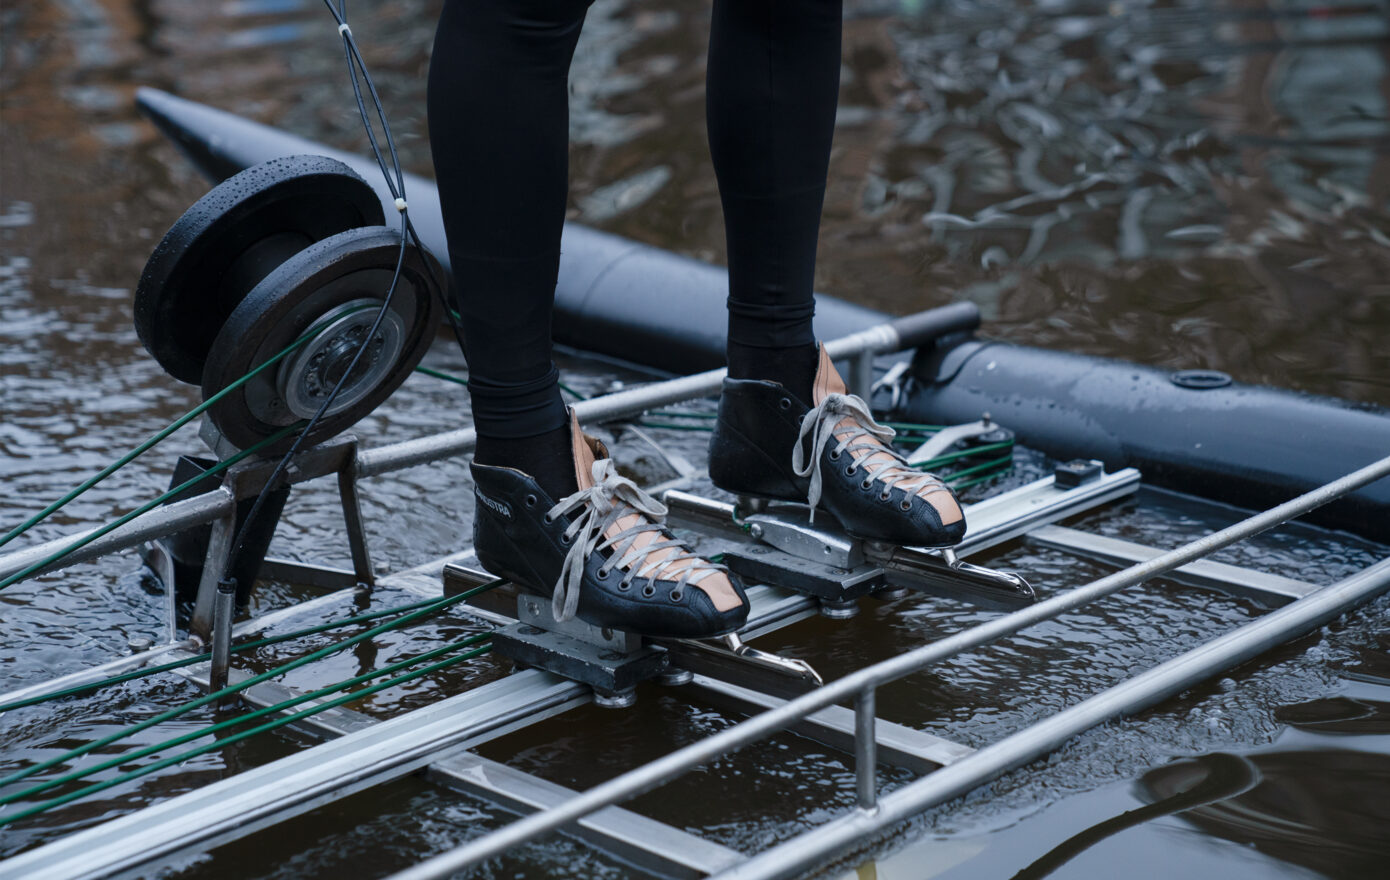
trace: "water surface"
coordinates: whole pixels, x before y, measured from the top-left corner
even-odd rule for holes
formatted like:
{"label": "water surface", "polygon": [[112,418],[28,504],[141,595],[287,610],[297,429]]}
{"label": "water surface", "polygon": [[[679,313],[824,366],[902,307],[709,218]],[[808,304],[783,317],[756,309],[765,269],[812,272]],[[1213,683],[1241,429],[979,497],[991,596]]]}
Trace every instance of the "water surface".
{"label": "water surface", "polygon": [[[1168,366],[1222,368],[1240,379],[1390,404],[1390,212],[1390,65],[1384,3],[853,0],[847,6],[841,100],[817,277],[819,290],[897,313],[966,298],[980,304],[996,337]],[[134,89],[152,85],[346,149],[364,150],[332,21],[314,0],[37,0],[0,7],[0,475],[7,528],[190,407],[198,391],[169,379],[141,350],[130,322],[130,294],[154,242],[208,186],[133,110]],[[1137,717],[1086,733],[1055,754],[915,821],[843,866],[865,876],[1109,878],[1145,864],[1154,876],[1369,877],[1384,860],[1385,705],[1390,702],[1384,602]],[[718,199],[704,140],[702,82],[707,0],[601,0],[593,7],[572,75],[572,219],[714,262],[725,254]],[[1262,613],[1253,604],[1159,580],[884,689],[883,716],[979,746]],[[187,878],[380,876],[509,820],[495,809],[409,778],[374,789],[165,872]],[[738,849],[753,851],[804,830],[853,802],[852,762],[794,737],[777,737],[635,801],[634,808]],[[161,636],[160,604],[129,553],[10,589],[0,599],[0,679],[6,689],[107,660],[131,638]],[[581,789],[735,719],[652,686],[628,714],[584,708],[483,749],[489,756]],[[377,562],[395,571],[466,545],[472,504],[464,461],[449,461],[367,482],[364,501]],[[424,84],[437,1],[351,4],[352,17],[410,170],[429,174]],[[840,623],[812,619],[765,640],[835,676],[986,619],[995,612],[912,597]],[[127,684],[99,697],[9,713],[0,732],[0,770],[15,769],[194,697],[192,686],[172,678]],[[298,736],[261,736],[0,833],[6,854],[304,748]],[[1385,555],[1385,549],[1315,530],[1285,529],[1220,554],[1222,560],[1325,584]],[[1240,515],[1154,493],[1084,517],[1078,526],[1163,547],[1198,536]],[[166,487],[173,454],[200,449],[191,429],[34,531],[37,540],[108,519]],[[418,375],[357,431],[373,445],[466,425],[466,402],[458,387]],[[329,486],[295,493],[274,552],[341,563],[347,558]],[[290,685],[321,686],[478,628],[462,617],[426,625],[302,671]],[[556,837],[478,871],[477,876],[631,876],[630,868]],[[1110,567],[1023,545],[1006,546],[992,560],[1027,572],[1045,595],[1108,573]],[[485,657],[443,677],[382,693],[357,708],[382,718],[507,671]],[[623,466],[650,483],[671,476],[637,437],[610,430]],[[585,394],[641,377],[571,358],[566,380]],[[279,608],[313,595],[304,587],[265,584],[253,610]],[[704,436],[655,431],[658,441],[699,461]],[[246,662],[261,669],[326,640],[270,648]],[[426,363],[463,373],[462,358],[442,339]],[[208,712],[136,741],[142,746],[212,718]],[[1008,484],[1045,473],[1046,462],[1028,457]],[[398,604],[414,596],[383,590],[362,607]],[[1194,787],[1211,802],[1183,806]]]}

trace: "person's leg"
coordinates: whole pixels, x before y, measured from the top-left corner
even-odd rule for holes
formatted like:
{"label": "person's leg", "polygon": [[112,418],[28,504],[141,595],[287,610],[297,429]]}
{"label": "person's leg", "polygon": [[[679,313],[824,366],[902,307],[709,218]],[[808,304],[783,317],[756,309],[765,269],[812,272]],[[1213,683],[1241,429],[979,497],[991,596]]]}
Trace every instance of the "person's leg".
{"label": "person's leg", "polygon": [[707,115],[710,143],[725,216],[730,281],[728,348],[729,378],[725,381],[710,454],[709,474],[717,486],[741,494],[795,500],[827,508],[851,534],[905,544],[950,545],[962,539],[966,524],[955,497],[939,479],[912,469],[885,442],[893,433],[875,423],[865,403],[847,392],[833,365],[817,346],[812,329],[814,264],[839,85],[842,0],[715,0],[707,80]]}
{"label": "person's leg", "polygon": [[723,567],[702,559],[659,524],[660,505],[619,474],[599,442],[585,435],[565,410],[551,356],[551,318],[567,192],[569,67],[589,0],[447,0],[437,31],[428,95],[432,147],[456,287],[459,291],[477,443],[471,470],[478,502],[474,514],[474,546],[484,568],[539,593],[552,589],[554,615],[656,636],[705,637],[732,631],[745,622],[749,607],[740,582]]}
{"label": "person's leg", "polygon": [[431,145],[466,344],[474,422],[479,436],[474,460],[528,472],[556,498],[575,492],[567,417],[551,355],[551,319],[568,185],[568,70],[590,0],[447,0],[439,22],[429,74],[428,101]]}
{"label": "person's leg", "polygon": [[707,76],[707,118],[710,146],[724,210],[730,276],[728,350],[730,377],[778,381],[809,404],[818,355],[812,328],[815,255],[839,88],[842,0],[715,0]]}

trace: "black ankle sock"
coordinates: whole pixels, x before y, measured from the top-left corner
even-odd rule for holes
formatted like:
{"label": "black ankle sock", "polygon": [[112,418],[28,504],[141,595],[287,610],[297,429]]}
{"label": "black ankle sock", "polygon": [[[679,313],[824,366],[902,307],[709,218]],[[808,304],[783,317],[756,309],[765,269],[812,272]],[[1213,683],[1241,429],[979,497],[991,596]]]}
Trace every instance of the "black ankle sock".
{"label": "black ankle sock", "polygon": [[524,438],[496,438],[478,435],[474,456],[474,460],[480,464],[513,468],[533,477],[551,498],[556,501],[577,491],[569,425],[536,436]]}
{"label": "black ankle sock", "polygon": [[819,347],[815,343],[783,348],[765,348],[746,345],[730,340],[727,345],[728,375],[736,379],[758,379],[776,382],[784,386],[808,406],[812,405],[812,390],[819,359]]}

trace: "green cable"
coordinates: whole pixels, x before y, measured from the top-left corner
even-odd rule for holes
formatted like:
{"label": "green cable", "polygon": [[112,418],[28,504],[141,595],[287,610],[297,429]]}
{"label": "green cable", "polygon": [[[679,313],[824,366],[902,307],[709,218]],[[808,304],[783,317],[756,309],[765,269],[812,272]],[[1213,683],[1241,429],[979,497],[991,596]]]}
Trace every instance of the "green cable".
{"label": "green cable", "polygon": [[588,400],[589,398],[585,395],[572,388],[568,385],[561,381],[556,383],[562,390],[570,394],[580,400]]}
{"label": "green cable", "polygon": [[179,754],[162,759],[151,764],[7,816],[0,818],[0,825],[8,824],[105,790],[172,765],[184,762],[205,753],[231,745],[255,735],[291,724],[317,713],[349,703],[385,689],[417,679],[431,673],[482,655],[491,650],[490,646],[485,646],[456,657],[447,659],[415,671],[337,698],[286,717],[274,720],[250,729]]}
{"label": "green cable", "polygon": [[1011,440],[996,443],[983,445],[977,447],[945,453],[924,462],[916,463],[911,466],[917,469],[928,470],[959,459],[977,456],[983,454],[1010,449],[1016,444]]}
{"label": "green cable", "polygon": [[415,371],[440,379],[462,385],[466,387],[468,384],[468,379],[423,366],[416,366]]}
{"label": "green cable", "polygon": [[403,625],[428,616],[494,587],[498,582],[494,581],[457,595],[443,598],[387,624],[372,628],[357,635],[317,650],[295,660],[166,711],[137,724],[0,778],[0,788],[64,762],[70,761],[124,738],[287,672]]}
{"label": "green cable", "polygon": [[59,561],[67,555],[157,507],[198,483],[207,477],[223,471],[262,449],[282,439],[302,427],[304,422],[300,421],[287,427],[218,463],[197,476],[169,490],[157,498],[85,536],[80,538],[61,550],[0,581],[0,589],[6,588],[24,579],[49,565]]}
{"label": "green cable", "polygon": [[[192,657],[154,666],[146,667],[97,681],[71,687],[0,705],[0,713],[47,702],[65,697],[94,692],[110,686],[203,662],[212,658],[209,652]],[[327,631],[413,610],[437,602],[437,598],[372,612],[278,635],[263,638],[235,645],[230,649],[232,653],[241,653]]]}
{"label": "green cable", "polygon": [[952,482],[961,478],[992,469],[1007,467],[1012,465],[1012,456],[1006,456],[966,468],[956,472],[943,479],[947,482]]}
{"label": "green cable", "polygon": [[[143,442],[133,450],[110,465],[0,538],[1,548],[150,449],[266,369],[275,364],[323,331],[312,334],[306,334],[178,419]],[[360,306],[345,314],[365,309],[371,306]]]}
{"label": "green cable", "polygon": [[962,490],[971,486],[1011,473],[1013,470],[1012,464],[995,473],[991,473],[969,480],[956,484],[952,488],[956,490]]}
{"label": "green cable", "polygon": [[[491,638],[492,633],[488,632],[475,635],[329,686],[324,687],[251,712],[182,734],[171,739],[116,756],[92,766],[74,770],[19,792],[0,798],[0,805],[5,805],[37,795],[56,787],[100,772],[230,728],[354,686],[376,678],[392,674],[400,670]],[[0,826],[13,819],[0,818]]]}
{"label": "green cable", "polygon": [[939,432],[946,426],[905,422],[887,421],[879,423],[886,427],[892,428],[896,431],[904,433],[926,434]]}

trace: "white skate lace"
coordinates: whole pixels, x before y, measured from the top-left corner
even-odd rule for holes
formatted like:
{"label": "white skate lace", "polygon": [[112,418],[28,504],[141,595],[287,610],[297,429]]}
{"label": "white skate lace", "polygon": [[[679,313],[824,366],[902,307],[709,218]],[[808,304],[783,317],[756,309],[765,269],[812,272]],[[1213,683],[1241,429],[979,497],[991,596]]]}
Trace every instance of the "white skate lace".
{"label": "white skate lace", "polygon": [[[833,440],[839,440],[829,455],[833,460],[848,452],[852,461],[846,471],[852,476],[860,467],[865,471],[864,486],[877,479],[885,483],[879,499],[888,500],[890,489],[897,488],[909,496],[920,494],[922,490],[949,491],[943,482],[934,475],[912,468],[889,444],[895,436],[894,430],[876,422],[863,399],[855,395],[830,393],[803,418],[793,456],[793,469],[798,476],[810,479],[807,498],[812,523],[823,489],[821,467],[825,448]],[[809,456],[804,453],[807,434],[811,436]],[[891,456],[891,459],[873,460],[874,454]],[[859,452],[867,453],[861,461]]]}
{"label": "white skate lace", "polygon": [[[687,585],[696,585],[707,576],[727,570],[700,557],[683,543],[664,535],[662,525],[668,509],[618,472],[611,459],[600,459],[592,467],[595,485],[561,499],[545,514],[548,521],[581,509],[564,533],[564,540],[572,545],[565,558],[552,598],[552,611],[556,619],[563,622],[575,617],[586,561],[592,552],[612,549],[611,555],[597,571],[600,578],[607,578],[614,568],[623,569],[622,587],[630,587],[635,578],[648,577],[646,592],[654,591],[657,578],[679,579],[672,593],[678,598]],[[611,526],[627,515],[637,515],[638,523],[606,537]],[[643,534],[658,533],[651,542],[638,546],[638,540]],[[669,555],[660,555],[661,550],[672,550]]]}

